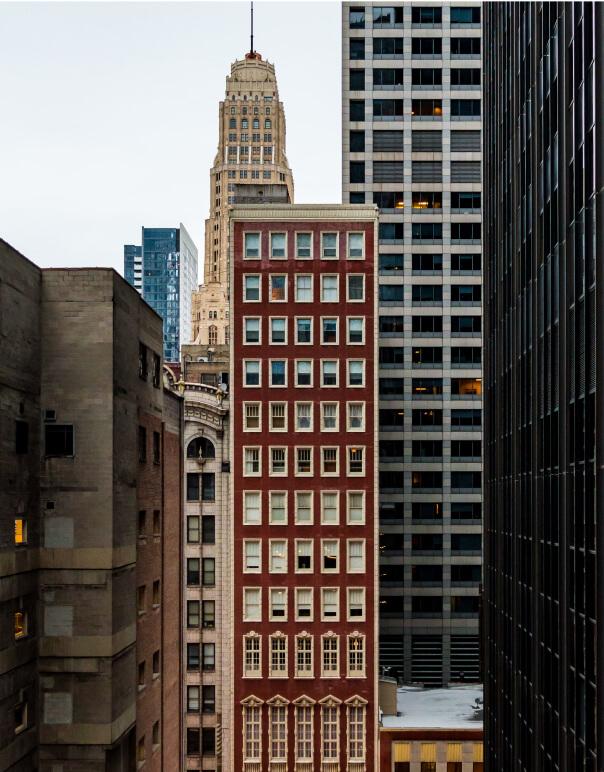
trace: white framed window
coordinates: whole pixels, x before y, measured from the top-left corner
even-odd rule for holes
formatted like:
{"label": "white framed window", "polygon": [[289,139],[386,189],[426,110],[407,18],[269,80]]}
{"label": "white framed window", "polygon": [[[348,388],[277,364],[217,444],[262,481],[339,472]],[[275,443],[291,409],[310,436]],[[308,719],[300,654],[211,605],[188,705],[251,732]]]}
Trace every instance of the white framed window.
{"label": "white framed window", "polygon": [[301,259],[312,259],[312,233],[308,232],[296,232],[296,258]]}
{"label": "white framed window", "polygon": [[365,402],[347,402],[347,431],[365,431]]}
{"label": "white framed window", "polygon": [[295,343],[298,345],[308,345],[312,344],[313,337],[312,334],[312,317],[295,317]]}
{"label": "white framed window", "polygon": [[261,302],[261,277],[257,274],[244,274],[243,293],[243,302]]}
{"label": "white framed window", "polygon": [[244,540],[243,545],[243,551],[244,573],[261,573],[261,544],[260,540]]}
{"label": "white framed window", "polygon": [[313,406],[313,402],[295,402],[295,417],[296,415],[295,426],[295,431],[312,431],[313,427],[313,417],[312,412]]}
{"label": "white framed window", "polygon": [[334,388],[338,386],[339,378],[339,360],[321,360],[321,386],[323,387]]}
{"label": "white framed window", "polygon": [[321,677],[326,678],[335,678],[339,677],[339,636],[331,632],[322,636],[321,641]]}
{"label": "white framed window", "polygon": [[295,758],[297,762],[312,764],[314,743],[313,734],[313,705],[308,701],[300,699],[295,706],[295,729],[294,733],[295,753]]}
{"label": "white framed window", "polygon": [[243,502],[244,524],[247,525],[256,525],[261,523],[261,491],[243,491]]}
{"label": "white framed window", "polygon": [[365,344],[365,317],[349,317],[347,319],[347,343],[351,345],[361,344]]}
{"label": "white framed window", "polygon": [[261,741],[262,733],[261,706],[260,702],[252,702],[244,705],[243,710],[243,751],[246,762],[253,762],[260,763],[262,746]]}
{"label": "white framed window", "polygon": [[287,677],[287,637],[281,633],[277,633],[269,637],[270,645],[269,677]]}
{"label": "white framed window", "polygon": [[296,636],[296,651],[295,674],[296,678],[313,678],[313,636],[304,632]]}
{"label": "white framed window", "polygon": [[313,472],[313,451],[312,447],[296,447],[296,470],[295,472],[296,476],[312,476]]}
{"label": "white framed window", "polygon": [[355,697],[347,701],[347,751],[349,762],[364,765],[366,757],[366,740],[365,736],[366,730],[366,701],[361,698]]}
{"label": "white framed window", "polygon": [[[288,520],[287,515],[287,491],[269,491],[269,522],[273,525],[286,525]],[[285,449],[274,449],[277,450],[287,450]]]}
{"label": "white framed window", "polygon": [[352,446],[347,447],[347,472],[348,476],[365,476],[365,458],[364,447]]}
{"label": "white framed window", "polygon": [[273,762],[286,764],[287,756],[287,705],[280,700],[269,703],[269,763]]}
{"label": "white framed window", "polygon": [[261,588],[257,587],[245,587],[243,590],[244,594],[243,603],[243,613],[244,621],[261,621]]}
{"label": "white framed window", "polygon": [[324,345],[337,345],[339,341],[339,321],[338,317],[321,317],[321,343]]}
{"label": "white framed window", "polygon": [[271,539],[269,542],[269,573],[287,573],[287,540],[281,540]]}
{"label": "white framed window", "polygon": [[339,476],[339,446],[331,446],[329,447],[321,447],[321,476]]}
{"label": "white framed window", "polygon": [[270,463],[269,474],[272,476],[287,476],[287,447],[269,447],[269,454]]}
{"label": "white framed window", "polygon": [[284,317],[270,317],[270,344],[272,345],[287,344],[287,319]]}
{"label": "white framed window", "polygon": [[331,762],[335,763],[339,762],[339,704],[332,698],[327,702],[321,705],[321,759],[324,764]]}
{"label": "white framed window", "polygon": [[297,525],[312,525],[314,521],[313,512],[313,493],[309,491],[295,491],[295,521]]}
{"label": "white framed window", "polygon": [[365,636],[355,631],[347,637],[347,677],[365,677]]}
{"label": "white framed window", "polygon": [[362,274],[347,274],[347,302],[365,302],[365,276]]}
{"label": "white framed window", "polygon": [[362,232],[349,232],[347,235],[348,242],[347,247],[348,259],[364,259],[365,253],[365,234]]}
{"label": "white framed window", "polygon": [[366,569],[365,552],[365,539],[347,539],[347,573],[364,573]]}
{"label": "white framed window", "polygon": [[320,298],[321,302],[339,302],[339,276],[336,274],[321,274],[320,281],[320,289],[321,287]]}
{"label": "white framed window", "polygon": [[269,387],[283,387],[287,386],[287,360],[281,359],[269,359]]}
{"label": "white framed window", "polygon": [[259,317],[244,317],[243,321],[244,327],[244,338],[243,342],[247,345],[252,344],[257,344],[261,342],[261,326]]}
{"label": "white framed window", "polygon": [[313,539],[295,539],[295,546],[296,555],[295,570],[296,573],[312,573],[313,569]]}
{"label": "white framed window", "polygon": [[271,259],[286,259],[287,255],[287,243],[286,233],[282,232],[274,233],[270,233],[270,255]]}
{"label": "white framed window", "polygon": [[339,573],[339,540],[335,539],[321,539],[321,573]]}
{"label": "white framed window", "polygon": [[244,431],[249,432],[256,432],[261,431],[261,402],[243,402],[243,409]]}
{"label": "white framed window", "polygon": [[305,587],[297,587],[295,590],[295,617],[296,621],[312,621],[313,617],[313,589]]}
{"label": "white framed window", "polygon": [[251,259],[256,259],[260,257],[260,233],[246,232],[244,235],[244,258]]}
{"label": "white framed window", "polygon": [[327,588],[323,587],[321,590],[321,617],[322,621],[339,621],[339,588]]}
{"label": "white framed window", "polygon": [[313,302],[313,278],[312,274],[296,274],[294,279],[295,283],[294,285],[295,289],[295,302]]}
{"label": "white framed window", "polygon": [[269,302],[287,302],[287,276],[283,274],[271,274],[269,277]]}
{"label": "white framed window", "polygon": [[272,621],[283,621],[287,620],[287,589],[280,587],[278,588],[270,588],[269,593],[269,619]]}
{"label": "white framed window", "polygon": [[347,385],[350,387],[363,387],[365,384],[365,360],[347,360]]}
{"label": "white framed window", "polygon": [[339,524],[339,491],[321,491],[321,524],[326,525],[334,525]]}
{"label": "white framed window", "polygon": [[295,360],[295,387],[312,387],[313,383],[313,360]]}
{"label": "white framed window", "polygon": [[365,523],[365,491],[347,491],[347,524],[352,525],[360,525]]}
{"label": "white framed window", "polygon": [[321,414],[321,431],[337,432],[339,429],[339,402],[320,402]]}
{"label": "white framed window", "polygon": [[244,386],[252,387],[261,386],[261,373],[260,360],[244,360],[243,364],[244,372]]}
{"label": "white framed window", "polygon": [[261,476],[261,453],[259,447],[244,447],[243,451],[244,457],[244,476]]}
{"label": "white framed window", "polygon": [[347,617],[348,621],[365,621],[365,588],[361,587],[347,588]]}
{"label": "white framed window", "polygon": [[270,418],[270,431],[276,432],[277,431],[287,431],[287,417],[286,402],[269,402]]}
{"label": "white framed window", "polygon": [[321,255],[322,259],[337,259],[339,255],[339,244],[338,233],[328,232],[323,232],[321,235]]}
{"label": "white framed window", "polygon": [[260,677],[261,673],[261,636],[256,633],[252,632],[244,636],[244,661],[243,665],[244,677]]}

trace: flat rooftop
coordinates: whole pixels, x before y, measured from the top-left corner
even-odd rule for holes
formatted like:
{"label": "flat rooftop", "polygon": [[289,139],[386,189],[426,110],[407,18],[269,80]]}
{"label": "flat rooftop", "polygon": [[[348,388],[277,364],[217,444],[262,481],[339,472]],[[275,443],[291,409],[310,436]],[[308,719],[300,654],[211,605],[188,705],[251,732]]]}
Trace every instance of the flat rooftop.
{"label": "flat rooftop", "polygon": [[[382,715],[382,725],[386,728],[474,729],[483,730],[482,710],[483,688],[478,684],[452,686],[448,688],[431,688],[407,686],[397,688],[397,716]],[[477,698],[481,701],[480,710],[476,710]]]}

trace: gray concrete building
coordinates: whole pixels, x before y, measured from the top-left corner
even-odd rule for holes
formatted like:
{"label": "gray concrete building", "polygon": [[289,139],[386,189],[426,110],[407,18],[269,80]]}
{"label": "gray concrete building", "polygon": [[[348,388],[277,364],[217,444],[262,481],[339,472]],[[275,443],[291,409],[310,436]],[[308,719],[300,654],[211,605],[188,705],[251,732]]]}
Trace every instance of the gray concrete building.
{"label": "gray concrete building", "polygon": [[378,204],[380,211],[379,254],[380,501],[380,665],[405,681],[433,684],[479,679],[479,598],[481,575],[481,93],[481,45],[480,2],[429,4],[395,3],[384,6],[344,3],[342,22],[343,202]]}

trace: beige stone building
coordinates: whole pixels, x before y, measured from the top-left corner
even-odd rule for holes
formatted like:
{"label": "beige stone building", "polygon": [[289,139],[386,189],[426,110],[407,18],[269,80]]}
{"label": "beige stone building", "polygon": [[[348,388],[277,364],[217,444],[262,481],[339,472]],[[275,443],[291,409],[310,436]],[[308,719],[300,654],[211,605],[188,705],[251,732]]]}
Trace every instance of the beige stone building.
{"label": "beige stone building", "polygon": [[192,309],[193,341],[203,345],[228,344],[228,206],[250,199],[244,192],[248,185],[254,202],[273,199],[277,194],[277,189],[285,187],[285,202],[293,202],[293,178],[285,153],[286,130],[284,109],[279,97],[274,65],[266,61],[256,51],[249,51],[243,60],[234,61],[226,81],[226,95],[219,107],[219,139],[217,153],[210,174],[210,215],[205,224],[205,252],[203,284],[193,296]]}

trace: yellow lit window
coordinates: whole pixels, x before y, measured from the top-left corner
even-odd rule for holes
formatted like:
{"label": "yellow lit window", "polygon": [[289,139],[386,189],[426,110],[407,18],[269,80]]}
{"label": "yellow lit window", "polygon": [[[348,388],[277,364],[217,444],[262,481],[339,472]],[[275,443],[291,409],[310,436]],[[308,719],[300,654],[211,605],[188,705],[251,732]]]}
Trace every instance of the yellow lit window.
{"label": "yellow lit window", "polygon": [[17,611],[14,615],[14,638],[19,639],[23,638],[27,636],[27,616],[25,612],[21,611]]}
{"label": "yellow lit window", "polygon": [[22,518],[15,518],[14,533],[14,543],[18,545],[27,543],[27,527],[26,520]]}

